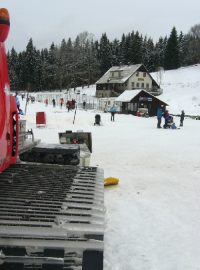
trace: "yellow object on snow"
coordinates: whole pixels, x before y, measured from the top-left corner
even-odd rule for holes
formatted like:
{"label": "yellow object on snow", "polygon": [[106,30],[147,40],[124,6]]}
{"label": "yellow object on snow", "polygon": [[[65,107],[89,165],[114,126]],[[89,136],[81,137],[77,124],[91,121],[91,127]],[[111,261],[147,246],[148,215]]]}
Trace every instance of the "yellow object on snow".
{"label": "yellow object on snow", "polygon": [[104,181],[104,186],[115,185],[117,185],[119,183],[119,179],[114,177],[107,177],[109,178],[105,178]]}

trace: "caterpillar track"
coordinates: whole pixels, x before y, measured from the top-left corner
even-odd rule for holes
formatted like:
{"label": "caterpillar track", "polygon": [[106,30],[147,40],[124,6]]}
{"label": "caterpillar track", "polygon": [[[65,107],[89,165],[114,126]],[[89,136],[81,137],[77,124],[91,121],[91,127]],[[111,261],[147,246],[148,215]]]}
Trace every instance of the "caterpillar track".
{"label": "caterpillar track", "polygon": [[0,268],[4,270],[16,269],[20,270],[23,269],[64,269],[103,270],[103,237],[104,233],[103,182],[103,172],[100,168],[92,167],[64,166],[41,164],[17,164],[11,166],[0,175]]}

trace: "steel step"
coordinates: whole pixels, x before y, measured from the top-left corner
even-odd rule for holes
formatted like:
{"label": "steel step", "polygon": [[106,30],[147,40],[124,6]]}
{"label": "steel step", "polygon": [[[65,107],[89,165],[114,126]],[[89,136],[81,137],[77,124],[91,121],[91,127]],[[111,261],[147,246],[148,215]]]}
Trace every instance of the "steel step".
{"label": "steel step", "polygon": [[40,143],[33,147],[27,151],[23,152],[19,155],[20,160],[23,161],[32,162],[47,163],[52,164],[71,165],[78,165],[80,162],[80,146],[78,145],[72,144],[68,145],[54,144],[48,144]]}

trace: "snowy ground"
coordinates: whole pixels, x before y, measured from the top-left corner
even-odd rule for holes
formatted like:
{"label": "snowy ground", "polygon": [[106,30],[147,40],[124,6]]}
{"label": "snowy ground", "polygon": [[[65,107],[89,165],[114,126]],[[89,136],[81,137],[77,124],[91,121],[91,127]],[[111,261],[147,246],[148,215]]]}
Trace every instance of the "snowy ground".
{"label": "snowy ground", "polygon": [[[163,94],[159,98],[164,100],[170,105],[169,109],[172,113],[179,114],[181,110],[185,110],[186,114],[193,115],[200,115],[200,64],[191,66],[180,68],[176,70],[166,71],[162,74],[161,87],[163,90]],[[157,73],[150,74],[157,80],[158,78]]]}
{"label": "snowy ground", "polygon": [[[74,131],[78,130],[91,131],[93,139],[93,152],[91,158],[91,166],[98,166],[104,169],[104,177],[113,176],[120,179],[119,185],[105,188],[105,229],[104,270],[200,270],[200,184],[199,180],[200,170],[200,121],[186,118],[183,127],[178,130],[156,129],[156,118],[141,118],[130,115],[116,115],[115,122],[110,122],[110,113],[101,113],[103,126],[94,126],[95,111],[88,111],[78,110],[76,115],[75,124],[73,124],[74,112],[68,112],[64,109],[54,108],[50,104],[47,108],[43,103],[28,104],[26,119],[28,128],[32,128],[36,137],[47,143],[58,143],[58,132],[71,129]],[[190,81],[188,87],[186,82],[180,78],[184,86],[177,89],[187,89],[182,96],[185,111],[197,112],[199,95],[198,81],[195,88],[191,86],[196,82]],[[175,80],[168,88],[165,95],[174,105],[173,109],[179,113],[183,105],[177,95],[175,86],[179,81]],[[47,119],[47,128],[36,128],[35,117],[37,111],[46,111]],[[197,107],[192,106],[193,95],[197,97]],[[180,108],[175,107],[175,101],[179,101]],[[175,123],[179,125],[179,118],[175,118]]]}

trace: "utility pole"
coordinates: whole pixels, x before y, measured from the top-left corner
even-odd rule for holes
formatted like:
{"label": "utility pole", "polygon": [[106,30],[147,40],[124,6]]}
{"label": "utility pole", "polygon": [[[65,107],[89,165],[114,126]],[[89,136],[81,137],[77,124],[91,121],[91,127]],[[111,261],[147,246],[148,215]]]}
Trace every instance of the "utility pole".
{"label": "utility pole", "polygon": [[74,115],[73,124],[75,123],[76,112],[77,108],[77,104],[76,102]]}

